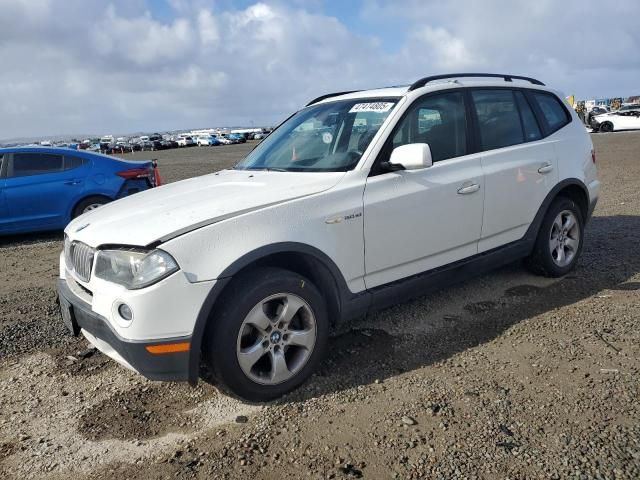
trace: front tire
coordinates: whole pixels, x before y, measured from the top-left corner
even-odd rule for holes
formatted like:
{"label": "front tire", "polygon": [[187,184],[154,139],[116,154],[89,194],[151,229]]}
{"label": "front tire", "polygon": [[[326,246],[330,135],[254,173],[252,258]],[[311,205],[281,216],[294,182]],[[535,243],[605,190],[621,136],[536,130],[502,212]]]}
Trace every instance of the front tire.
{"label": "front tire", "polygon": [[584,228],[584,219],[581,211],[574,201],[565,197],[558,197],[553,201],[544,218],[540,227],[533,252],[525,261],[526,265],[533,273],[549,277],[560,277],[565,275],[575,268],[583,246]]}
{"label": "front tire", "polygon": [[610,122],[605,122],[601,124],[599,131],[603,133],[609,133],[614,131],[614,128],[612,123]]}
{"label": "front tire", "polygon": [[204,356],[217,381],[223,389],[243,399],[254,402],[262,402],[275,399],[297,388],[312,374],[323,357],[328,336],[329,326],[326,303],[321,293],[309,280],[299,274],[286,270],[268,267],[255,269],[240,276],[232,281],[219,308],[212,315],[203,343]]}

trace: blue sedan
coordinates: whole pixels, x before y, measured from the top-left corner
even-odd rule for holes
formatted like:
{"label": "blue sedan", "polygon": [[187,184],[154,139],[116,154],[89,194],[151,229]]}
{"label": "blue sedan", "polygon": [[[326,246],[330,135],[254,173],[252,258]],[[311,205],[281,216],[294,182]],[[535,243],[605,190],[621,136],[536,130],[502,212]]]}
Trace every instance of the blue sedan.
{"label": "blue sedan", "polygon": [[28,147],[0,148],[0,235],[62,229],[75,217],[109,202],[160,185],[160,180],[155,161],[135,162],[79,150],[58,148]]}

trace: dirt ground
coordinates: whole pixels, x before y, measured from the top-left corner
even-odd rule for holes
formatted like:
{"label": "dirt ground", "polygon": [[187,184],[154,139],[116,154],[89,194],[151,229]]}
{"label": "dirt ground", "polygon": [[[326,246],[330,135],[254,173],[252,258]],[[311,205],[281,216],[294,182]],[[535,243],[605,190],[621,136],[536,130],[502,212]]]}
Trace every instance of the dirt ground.
{"label": "dirt ground", "polygon": [[[373,478],[512,478],[640,478],[640,147],[640,133],[594,134],[603,191],[595,215],[587,229],[584,251],[577,270],[559,281],[534,277],[517,264],[346,325],[332,335],[328,357],[319,372],[297,392],[269,405],[249,405],[219,393],[213,385],[201,381],[198,386],[150,382],[87,348],[87,342],[67,335],[57,312],[54,289],[62,233],[0,239],[0,470],[5,478],[97,479],[214,478]],[[162,175],[168,181],[204,174],[233,164],[253,146],[249,145],[187,149],[134,155],[138,158],[158,157]]]}

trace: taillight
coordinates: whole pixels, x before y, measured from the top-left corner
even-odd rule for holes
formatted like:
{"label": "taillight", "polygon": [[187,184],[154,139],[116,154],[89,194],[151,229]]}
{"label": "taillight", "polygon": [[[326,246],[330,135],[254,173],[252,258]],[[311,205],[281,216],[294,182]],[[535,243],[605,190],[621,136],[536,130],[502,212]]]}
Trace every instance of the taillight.
{"label": "taillight", "polygon": [[156,187],[162,185],[162,181],[160,176],[159,171],[156,160],[153,160],[152,165],[153,165],[154,177],[154,183]]}
{"label": "taillight", "polygon": [[134,168],[118,172],[116,174],[121,177],[127,180],[140,179],[148,179],[152,186],[161,186],[161,178],[158,171],[157,167],[157,163],[154,159],[151,166],[146,168]]}
{"label": "taillight", "polygon": [[117,172],[117,175],[123,178],[128,179],[133,179],[150,178],[153,176],[153,172],[151,168],[135,168]]}
{"label": "taillight", "polygon": [[595,165],[596,162],[596,156],[595,151],[593,148],[591,151],[591,155],[592,161]]}

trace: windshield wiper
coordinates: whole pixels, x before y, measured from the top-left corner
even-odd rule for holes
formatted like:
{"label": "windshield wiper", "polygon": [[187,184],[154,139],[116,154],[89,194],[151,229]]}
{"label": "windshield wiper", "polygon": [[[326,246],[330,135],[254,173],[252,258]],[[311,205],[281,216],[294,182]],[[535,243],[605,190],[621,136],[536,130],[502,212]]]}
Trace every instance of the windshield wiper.
{"label": "windshield wiper", "polygon": [[258,171],[269,171],[284,172],[288,172],[289,170],[283,168],[271,167],[254,167],[250,168],[247,168],[243,170]]}

